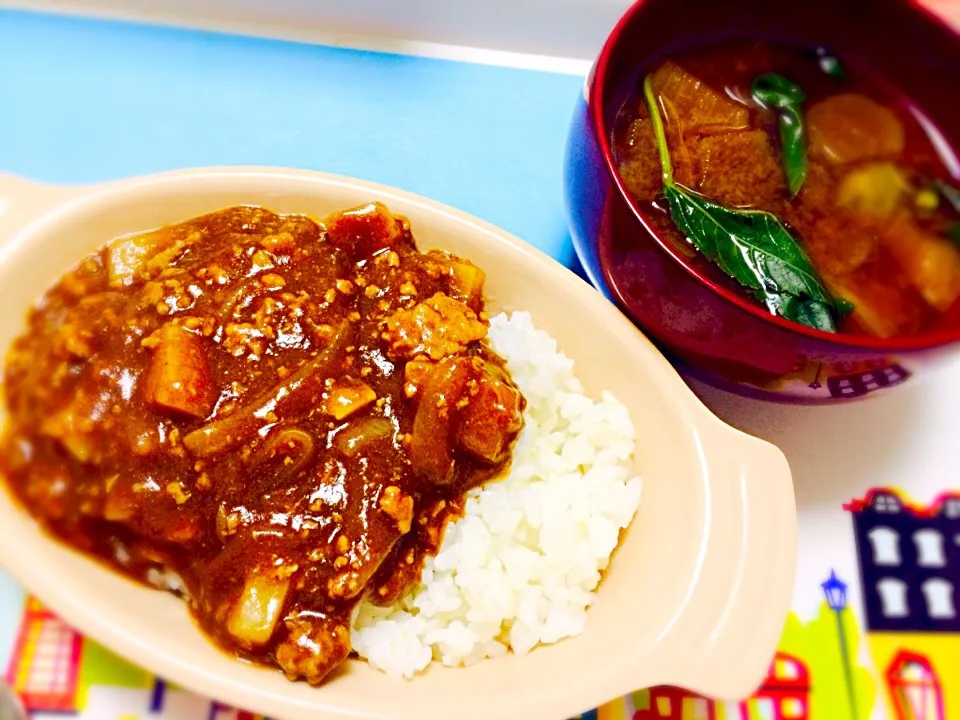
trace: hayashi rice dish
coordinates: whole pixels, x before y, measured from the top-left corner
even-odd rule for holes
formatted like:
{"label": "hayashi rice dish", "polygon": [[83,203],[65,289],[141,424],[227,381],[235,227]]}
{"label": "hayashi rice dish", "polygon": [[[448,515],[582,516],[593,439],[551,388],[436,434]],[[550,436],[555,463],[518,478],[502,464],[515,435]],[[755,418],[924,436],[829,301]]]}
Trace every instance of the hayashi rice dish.
{"label": "hayashi rice dish", "polygon": [[[4,437],[3,474],[13,494],[52,534],[134,579],[182,594],[203,631],[225,650],[317,685],[355,650],[389,673],[409,676],[433,660],[461,664],[577,634],[602,570],[639,502],[639,481],[627,477],[634,433],[624,408],[607,395],[598,404],[583,395],[569,362],[523,313],[489,319],[485,310],[482,269],[442,251],[419,252],[407,221],[375,203],[316,220],[247,206],[232,207],[176,225],[115,239],[72,269],[37,303],[7,357],[5,384],[9,421]],[[480,621],[464,563],[476,563],[477,523],[496,528],[508,556],[491,549],[478,562],[508,564],[526,552],[524,569],[500,580],[515,589],[516,600]],[[582,508],[581,517],[553,520],[525,516],[530,490],[537,483]],[[571,554],[540,546],[544,525],[559,520],[573,547],[585,531],[598,536],[586,551]],[[570,596],[544,603],[546,582],[569,576],[569,562],[581,570],[567,582]],[[486,506],[512,503],[523,518],[504,528]],[[442,586],[446,604],[439,609],[422,600]],[[550,452],[563,462],[543,465]]]}

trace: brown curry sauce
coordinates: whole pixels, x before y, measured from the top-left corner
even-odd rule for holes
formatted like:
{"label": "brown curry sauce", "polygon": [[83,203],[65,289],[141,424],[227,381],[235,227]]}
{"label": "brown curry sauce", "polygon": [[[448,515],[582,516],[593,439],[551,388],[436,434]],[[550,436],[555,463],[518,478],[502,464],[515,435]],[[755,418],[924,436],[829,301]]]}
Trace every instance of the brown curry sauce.
{"label": "brown curry sauce", "polygon": [[12,490],[33,516],[66,542],[142,582],[181,589],[201,627],[222,647],[245,658],[280,667],[289,678],[318,683],[349,654],[350,611],[363,599],[391,604],[418,580],[424,557],[437,551],[445,524],[461,511],[464,492],[505,471],[526,404],[500,358],[487,346],[482,270],[445,252],[418,252],[407,221],[376,203],[315,222],[304,216],[283,216],[255,207],[235,207],[148,233],[117,239],[66,274],[38,303],[7,357],[5,385],[10,418],[4,441],[3,469]]}

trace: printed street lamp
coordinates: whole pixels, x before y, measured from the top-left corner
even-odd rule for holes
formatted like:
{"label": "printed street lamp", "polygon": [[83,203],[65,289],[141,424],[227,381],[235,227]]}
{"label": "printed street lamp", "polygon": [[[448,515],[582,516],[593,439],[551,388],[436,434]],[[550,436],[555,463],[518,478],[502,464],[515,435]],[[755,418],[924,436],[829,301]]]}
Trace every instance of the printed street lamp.
{"label": "printed street lamp", "polygon": [[847,585],[836,577],[835,571],[832,570],[830,578],[821,584],[823,590],[830,609],[836,612],[842,612],[846,607],[847,602],[846,597],[846,593]]}
{"label": "printed street lamp", "polygon": [[821,584],[828,606],[836,614],[838,636],[850,709],[851,720],[859,720],[853,683],[853,673],[843,625],[843,612],[847,606],[847,599],[846,595],[847,585],[837,577],[835,571],[831,569],[831,576]]}

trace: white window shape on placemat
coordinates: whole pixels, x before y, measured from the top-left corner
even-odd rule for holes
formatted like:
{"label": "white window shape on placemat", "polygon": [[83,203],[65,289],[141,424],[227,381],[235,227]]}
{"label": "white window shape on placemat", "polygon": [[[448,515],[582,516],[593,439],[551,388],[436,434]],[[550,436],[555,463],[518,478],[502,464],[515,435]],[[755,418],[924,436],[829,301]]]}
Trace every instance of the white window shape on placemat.
{"label": "white window shape on placemat", "polygon": [[960,518],[960,498],[948,498],[944,505],[943,512],[945,516],[950,519],[956,519]]}
{"label": "white window shape on placemat", "polygon": [[754,717],[758,720],[776,720],[777,714],[777,706],[773,698],[767,697],[759,697],[752,700],[754,714],[750,717]]}
{"label": "white window shape on placemat", "polygon": [[699,697],[684,697],[682,704],[682,718],[692,720],[707,720],[710,718],[708,702],[705,698]]}
{"label": "white window shape on placemat", "polygon": [[929,578],[921,586],[927,605],[928,617],[935,619],[952,619],[956,613],[954,605],[953,593],[954,589],[950,582],[942,578]]}
{"label": "white window shape on placemat", "polygon": [[793,680],[800,678],[800,667],[794,660],[784,657],[778,657],[775,661],[775,677],[778,679],[788,679]]}
{"label": "white window shape on placemat", "polygon": [[878,526],[869,531],[868,536],[872,546],[874,564],[885,566],[898,566],[901,562],[899,547],[899,534],[894,530],[885,526]]}
{"label": "white window shape on placemat", "polygon": [[887,577],[880,580],[877,584],[877,589],[881,599],[883,615],[888,618],[900,618],[907,617],[909,613],[907,601],[907,584],[899,579]]}
{"label": "white window shape on placemat", "polygon": [[894,514],[900,512],[901,508],[899,501],[893,495],[887,494],[879,494],[874,499],[873,506],[875,511],[879,513]]}
{"label": "white window shape on placemat", "polygon": [[937,568],[946,566],[943,537],[939,531],[930,528],[918,530],[914,533],[913,538],[916,545],[918,557],[918,564],[923,567],[933,567]]}

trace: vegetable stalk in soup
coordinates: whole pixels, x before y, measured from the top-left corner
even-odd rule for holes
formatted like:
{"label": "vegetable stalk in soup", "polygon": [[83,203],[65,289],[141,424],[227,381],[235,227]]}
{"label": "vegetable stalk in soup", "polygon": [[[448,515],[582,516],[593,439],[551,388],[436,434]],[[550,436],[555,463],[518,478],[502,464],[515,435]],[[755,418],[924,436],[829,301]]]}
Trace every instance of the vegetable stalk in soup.
{"label": "vegetable stalk in soup", "polygon": [[488,346],[482,270],[465,260],[439,251],[418,252],[407,221],[378,204],[334,214],[319,223],[303,216],[281,216],[257,207],[236,207],[155,231],[116,239],[65,275],[39,302],[7,357],[5,385],[10,421],[4,439],[3,472],[17,498],[54,534],[139,580],[182,592],[200,624],[220,645],[240,656],[280,667],[289,678],[318,683],[350,653],[350,615],[362,599],[389,606],[418,579],[425,556],[437,552],[446,523],[460,512],[465,492],[506,470],[526,404],[500,357]]}
{"label": "vegetable stalk in soup", "polygon": [[619,175],[661,236],[693,262],[703,263],[718,282],[757,301],[772,313],[816,329],[885,338],[923,333],[938,328],[960,305],[960,198],[941,153],[950,151],[926,132],[931,125],[908,101],[870,73],[818,51],[751,43],[718,46],[666,59],[649,71],[615,120],[612,142]]}

